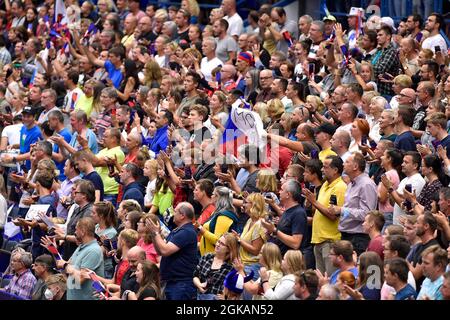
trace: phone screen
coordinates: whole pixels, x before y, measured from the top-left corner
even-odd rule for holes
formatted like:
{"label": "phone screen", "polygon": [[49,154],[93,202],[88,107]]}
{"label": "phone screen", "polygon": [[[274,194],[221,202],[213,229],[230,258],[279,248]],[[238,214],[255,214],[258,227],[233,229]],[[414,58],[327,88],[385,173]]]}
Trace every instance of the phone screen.
{"label": "phone screen", "polygon": [[315,65],[314,63],[310,63],[308,66],[308,70],[310,77],[315,74]]}

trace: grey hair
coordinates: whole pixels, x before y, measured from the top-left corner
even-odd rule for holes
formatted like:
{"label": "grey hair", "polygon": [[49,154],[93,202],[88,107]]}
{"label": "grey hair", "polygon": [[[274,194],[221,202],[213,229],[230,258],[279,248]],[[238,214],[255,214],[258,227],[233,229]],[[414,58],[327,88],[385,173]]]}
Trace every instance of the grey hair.
{"label": "grey hair", "polygon": [[289,192],[294,200],[294,201],[299,202],[301,201],[302,197],[301,190],[302,192],[300,184],[295,180],[288,180],[285,184],[286,186],[285,191]]}
{"label": "grey hair", "polygon": [[181,202],[179,205],[179,209],[180,213],[186,216],[188,220],[192,220],[194,217],[194,209],[192,205],[188,202]]}
{"label": "grey hair", "polygon": [[326,284],[322,286],[321,291],[324,298],[326,298],[326,300],[340,300],[340,293],[338,288],[334,285],[328,284]]}
{"label": "grey hair", "polygon": [[315,20],[311,23],[319,27],[320,28],[320,32],[323,33],[325,29],[325,25],[323,21],[317,20]]}
{"label": "grey hair", "polygon": [[177,32],[177,26],[175,22],[173,21],[167,21],[163,23],[163,26],[166,26],[171,32],[171,40],[174,40],[176,38]]}
{"label": "grey hair", "polygon": [[116,89],[112,87],[107,87],[103,89],[102,88],[102,93],[106,94],[109,98],[112,98],[116,100],[118,99],[118,95]]}
{"label": "grey hair", "polygon": [[214,191],[216,193],[217,197],[216,204],[216,208],[215,212],[228,211],[236,212],[235,211],[232,201],[233,201],[233,197],[232,190],[226,187],[220,186],[222,187],[216,187]]}
{"label": "grey hair", "polygon": [[203,40],[206,41],[210,41],[208,42],[213,43],[214,48],[218,47],[217,46],[217,45],[216,41],[214,37],[207,37]]}

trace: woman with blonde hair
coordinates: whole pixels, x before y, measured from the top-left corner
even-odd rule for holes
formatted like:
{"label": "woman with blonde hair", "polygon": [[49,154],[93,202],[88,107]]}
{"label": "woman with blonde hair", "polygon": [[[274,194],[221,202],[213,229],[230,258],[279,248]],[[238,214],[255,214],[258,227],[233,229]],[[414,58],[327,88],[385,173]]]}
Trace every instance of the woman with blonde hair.
{"label": "woman with blonde hair", "polygon": [[263,102],[257,102],[253,107],[253,111],[257,113],[260,117],[263,123],[265,128],[266,128],[270,121],[270,119],[267,113],[267,104]]}
{"label": "woman with blonde hair", "polygon": [[144,176],[148,177],[149,181],[146,188],[146,193],[144,197],[144,204],[147,209],[151,208],[153,197],[155,192],[157,175],[158,164],[156,160],[155,159],[151,159],[146,161],[144,167],[144,171],[143,169]]}
{"label": "woman with blonde hair", "polygon": [[354,63],[349,63],[349,68],[353,74],[359,84],[360,84],[364,91],[377,91],[377,85],[375,81],[374,80],[374,72],[371,63],[364,61],[362,61],[358,68]]}
{"label": "woman with blonde hair", "polygon": [[151,59],[145,64],[144,69],[144,79],[142,82],[142,84],[149,87],[150,88],[159,88],[160,85],[162,80],[162,73],[161,68],[158,63],[153,59]]}
{"label": "woman with blonde hair", "polygon": [[392,109],[398,109],[399,104],[398,100],[400,97],[400,93],[403,89],[407,88],[411,88],[413,83],[411,77],[407,75],[403,74],[399,74],[401,75],[398,75],[393,79],[392,88],[395,94],[390,101],[390,105]]}
{"label": "woman with blonde hair", "polygon": [[182,0],[181,3],[181,8],[187,10],[189,13],[191,17],[190,24],[195,24],[197,23],[200,12],[200,8],[198,3],[197,0]]}
{"label": "woman with blonde hair", "polygon": [[[262,246],[259,259],[259,262],[261,266],[260,271],[260,275],[262,269],[265,270],[267,283],[269,288],[274,288],[279,282],[283,275],[281,267],[282,261],[282,257],[281,252],[279,248],[275,243],[267,242]],[[264,291],[262,287],[263,285],[261,277],[254,281],[250,281],[244,284],[244,298],[247,293],[253,295],[253,300],[266,300],[263,296]],[[241,264],[236,266],[239,272],[239,273],[243,274],[245,265]]]}
{"label": "woman with blonde hair", "polygon": [[322,114],[325,108],[325,106],[321,100],[319,96],[312,95],[308,95],[306,98],[306,103],[305,105],[308,110],[311,114],[313,110],[314,111],[315,111],[321,114]]}
{"label": "woman with blonde hair", "polygon": [[[256,182],[256,187],[261,191],[263,198],[268,198],[275,202],[276,206],[277,205],[281,204],[276,194],[278,190],[278,182],[275,173],[270,169],[262,169],[258,171]],[[270,206],[266,204],[266,210],[271,214],[276,215],[270,208]]]}
{"label": "woman with blonde hair", "polygon": [[361,108],[365,115],[369,115],[370,111],[370,106],[372,98],[373,98],[380,95],[378,92],[374,91],[366,91],[368,92],[364,92],[362,97],[361,100]]}
{"label": "woman with blonde hair", "polygon": [[241,235],[233,231],[233,233],[237,238],[240,244],[239,257],[244,265],[245,274],[249,274],[253,269],[254,273],[254,279],[256,279],[260,268],[259,257],[262,247],[267,240],[267,236],[266,231],[261,224],[261,220],[267,217],[268,215],[264,198],[260,193],[252,193],[244,200],[243,205],[244,211],[249,217],[242,231]]}
{"label": "woman with blonde hair", "polygon": [[288,250],[285,254],[281,264],[281,268],[284,275],[275,287],[276,288],[271,288],[269,284],[269,274],[265,268],[261,268],[260,272],[264,294],[263,295],[265,299],[270,300],[296,300],[294,292],[295,278],[295,273],[300,272],[305,270],[305,265],[302,253],[298,250]]}
{"label": "woman with blonde hair", "polygon": [[279,123],[282,115],[285,111],[284,105],[280,99],[275,98],[268,101],[267,106],[267,113],[271,120],[270,119],[269,128],[272,124],[276,123]]}
{"label": "woman with blonde hair", "polygon": [[232,263],[238,256],[239,244],[237,239],[230,233],[226,233],[219,238],[215,245],[214,253],[207,253],[206,255],[202,256],[194,272],[193,282],[198,291],[197,296],[197,300],[215,300],[217,295],[223,293],[224,281],[226,276],[233,268]]}
{"label": "woman with blonde hair", "polygon": [[385,110],[388,105],[387,101],[384,97],[376,96],[372,98],[369,108],[369,113],[366,117],[370,127],[370,131],[368,135],[368,139],[376,142],[377,143],[381,140],[381,136],[379,124],[382,112]]}

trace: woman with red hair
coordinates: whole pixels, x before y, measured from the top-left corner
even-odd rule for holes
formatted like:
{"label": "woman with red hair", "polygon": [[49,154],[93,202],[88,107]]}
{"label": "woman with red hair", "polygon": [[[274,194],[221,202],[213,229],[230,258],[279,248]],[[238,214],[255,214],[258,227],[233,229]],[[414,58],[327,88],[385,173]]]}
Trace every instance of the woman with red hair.
{"label": "woman with red hair", "polygon": [[352,125],[351,132],[352,142],[349,148],[350,153],[351,152],[356,152],[354,151],[360,152],[359,146],[364,142],[364,145],[368,144],[367,143],[367,138],[370,131],[370,126],[367,120],[358,118],[356,119],[355,119]]}

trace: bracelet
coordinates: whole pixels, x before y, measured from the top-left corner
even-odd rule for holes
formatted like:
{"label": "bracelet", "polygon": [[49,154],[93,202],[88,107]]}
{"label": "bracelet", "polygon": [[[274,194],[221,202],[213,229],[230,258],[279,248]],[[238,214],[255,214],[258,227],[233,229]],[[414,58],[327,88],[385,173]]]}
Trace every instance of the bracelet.
{"label": "bracelet", "polygon": [[266,280],[262,280],[261,283],[262,286],[264,283],[268,283],[270,281]]}

